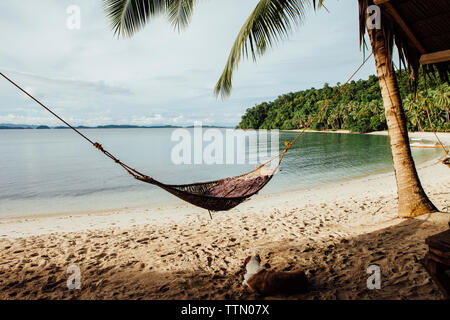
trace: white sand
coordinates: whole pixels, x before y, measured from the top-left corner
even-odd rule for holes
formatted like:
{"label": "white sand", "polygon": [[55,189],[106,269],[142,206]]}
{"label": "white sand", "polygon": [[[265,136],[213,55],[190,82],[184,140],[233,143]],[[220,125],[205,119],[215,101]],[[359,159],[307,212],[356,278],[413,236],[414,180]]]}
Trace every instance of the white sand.
{"label": "white sand", "polygon": [[[228,212],[214,214],[212,221],[206,211],[181,202],[177,206],[165,207],[132,208],[122,210],[0,220],[0,298],[84,298],[190,299],[195,298],[256,298],[241,286],[242,276],[241,264],[246,256],[255,252],[259,253],[265,263],[278,270],[304,269],[311,280],[312,286],[310,292],[288,298],[301,299],[324,298],[340,299],[405,298],[439,299],[443,298],[418,260],[427,252],[424,240],[427,236],[448,229],[449,213],[437,213],[429,217],[404,220],[397,218],[395,178],[393,172],[306,190],[254,197],[249,201]],[[419,175],[429,197],[442,212],[450,211],[450,170],[436,159],[420,166]],[[71,291],[66,288],[66,268],[74,263],[79,266],[83,277],[81,290]],[[383,277],[381,290],[368,290],[366,269],[371,264],[379,264]],[[441,139],[450,145],[450,134],[440,134]],[[418,137],[433,139],[421,133]]]}

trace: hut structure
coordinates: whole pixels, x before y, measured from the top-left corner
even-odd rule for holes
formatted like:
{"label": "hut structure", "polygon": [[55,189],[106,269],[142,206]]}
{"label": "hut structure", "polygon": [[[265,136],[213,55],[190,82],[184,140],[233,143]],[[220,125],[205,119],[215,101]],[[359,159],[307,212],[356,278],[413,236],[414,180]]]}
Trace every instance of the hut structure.
{"label": "hut structure", "polygon": [[[360,13],[360,31],[361,43],[365,47],[364,35],[368,33],[376,64],[389,132],[390,141],[398,191],[398,212],[400,217],[412,217],[438,210],[428,198],[421,185],[411,153],[406,125],[406,119],[402,104],[394,71],[392,58],[394,45],[398,49],[400,62],[408,66],[413,84],[417,85],[419,69],[421,65],[425,75],[437,71],[443,81],[448,81],[450,53],[450,1],[446,0],[358,0]],[[380,17],[378,28],[373,28],[367,23],[373,10],[378,10]]]}

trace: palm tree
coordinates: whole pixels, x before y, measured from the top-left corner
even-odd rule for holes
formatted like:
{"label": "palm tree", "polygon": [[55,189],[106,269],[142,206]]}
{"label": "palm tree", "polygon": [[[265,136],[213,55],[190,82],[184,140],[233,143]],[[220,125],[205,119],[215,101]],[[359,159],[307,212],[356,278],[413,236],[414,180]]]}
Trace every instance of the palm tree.
{"label": "palm tree", "polygon": [[392,43],[389,47],[384,31],[375,29],[369,32],[371,43],[375,58],[377,73],[380,85],[389,133],[391,149],[396,177],[398,198],[398,211],[400,217],[413,217],[421,214],[438,211],[426,195],[421,185],[412,156],[409,143],[409,139],[406,124],[406,117],[403,109],[392,62]]}
{"label": "palm tree", "polygon": [[[392,63],[392,53],[394,45],[399,49],[400,58],[408,63],[413,71],[417,71],[418,61],[418,54],[413,54],[403,35],[395,33],[394,22],[383,16],[381,29],[366,30],[367,9],[369,5],[373,5],[373,0],[358,0],[360,16],[360,34],[361,44],[364,48],[365,44],[364,35],[368,33],[375,59],[388,127],[398,192],[399,216],[404,217],[411,217],[430,212],[438,211],[426,195],[420,183],[410,149],[405,115],[402,105]],[[303,21],[307,9],[311,7],[317,9],[323,5],[324,0],[260,0],[242,27],[236,38],[232,47],[224,69],[213,91],[224,98],[231,93],[233,72],[242,58],[250,55],[254,60],[265,53],[268,48],[278,41],[284,39],[289,33],[293,26]],[[187,25],[190,19],[197,0],[103,0],[106,13],[112,22],[112,26],[116,35],[130,36],[145,25],[149,18],[156,14],[166,14],[175,28],[179,29]]]}
{"label": "palm tree", "polygon": [[445,112],[445,121],[450,124],[450,114],[449,110],[450,100],[450,90],[449,85],[447,83],[440,85],[435,91],[434,89],[433,95],[434,105],[444,110]]}
{"label": "palm tree", "polygon": [[410,121],[414,127],[415,130],[417,126],[418,131],[424,131],[419,118],[418,113],[418,107],[417,102],[413,94],[408,94],[408,95],[403,101],[404,107],[410,117]]}

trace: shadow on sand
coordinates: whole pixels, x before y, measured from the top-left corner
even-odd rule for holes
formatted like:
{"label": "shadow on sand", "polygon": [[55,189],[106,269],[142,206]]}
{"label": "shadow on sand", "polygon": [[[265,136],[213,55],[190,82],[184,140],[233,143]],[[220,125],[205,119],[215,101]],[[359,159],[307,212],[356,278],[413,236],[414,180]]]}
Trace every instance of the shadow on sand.
{"label": "shadow on sand", "polygon": [[[316,247],[309,241],[300,239],[296,242],[280,242],[268,243],[259,253],[264,263],[277,270],[287,271],[297,269],[304,269],[311,281],[310,291],[304,294],[285,297],[264,297],[268,299],[438,299],[443,298],[420,262],[427,250],[424,240],[427,236],[444,230],[449,227],[443,222],[430,221],[426,219],[403,219],[396,225],[348,239],[330,239],[324,246]],[[41,271],[22,269],[9,272],[2,270],[0,274],[0,298],[5,299],[167,299],[258,299],[265,298],[247,292],[241,284],[244,272],[239,268],[217,271],[212,261],[211,267],[200,270],[185,270],[163,273],[146,270],[139,271],[135,268],[99,267],[81,264],[82,278],[82,286],[80,290],[68,290],[66,285],[67,277],[65,273],[66,267],[50,265]],[[375,264],[381,268],[381,290],[367,290],[368,266]]]}

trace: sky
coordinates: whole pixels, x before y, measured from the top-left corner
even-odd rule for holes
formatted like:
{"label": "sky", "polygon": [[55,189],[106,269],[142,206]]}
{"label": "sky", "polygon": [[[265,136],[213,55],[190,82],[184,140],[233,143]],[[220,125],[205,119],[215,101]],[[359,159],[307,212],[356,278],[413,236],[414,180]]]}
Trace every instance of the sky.
{"label": "sky", "polygon": [[[74,125],[132,124],[137,125],[190,125],[199,120],[205,125],[236,126],[246,109],[264,101],[272,101],[279,95],[313,87],[320,88],[326,82],[332,85],[344,82],[363,60],[363,54],[359,46],[358,23],[358,8],[356,0],[328,0],[327,5],[328,11],[322,9],[317,12],[310,9],[303,24],[295,28],[288,39],[276,45],[255,63],[251,60],[243,60],[234,74],[232,95],[226,99],[216,98],[213,93],[214,86],[221,74],[233,42],[243,23],[258,2],[257,0],[199,0],[190,25],[180,32],[175,31],[165,17],[154,18],[132,38],[116,38],[104,13],[101,0],[47,0],[33,1],[1,0],[0,5],[0,70]],[[57,120],[5,80],[0,78],[0,123],[44,125],[61,125]],[[80,10],[80,29],[67,28],[67,22],[72,16],[66,9],[75,4]],[[372,57],[355,79],[365,79],[376,71]]]}

